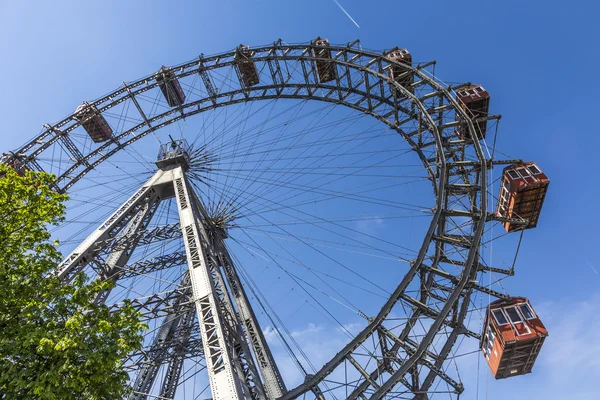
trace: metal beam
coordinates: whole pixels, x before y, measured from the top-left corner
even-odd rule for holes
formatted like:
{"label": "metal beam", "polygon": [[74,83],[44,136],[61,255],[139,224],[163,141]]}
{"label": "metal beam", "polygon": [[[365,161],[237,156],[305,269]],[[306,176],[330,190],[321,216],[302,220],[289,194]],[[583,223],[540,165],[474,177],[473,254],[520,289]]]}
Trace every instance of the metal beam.
{"label": "metal beam", "polygon": [[195,313],[192,309],[182,315],[178,330],[174,333],[175,348],[168,365],[160,392],[160,397],[167,399],[174,399],[179,382],[190,339]]}
{"label": "metal beam", "polygon": [[[187,261],[186,258],[185,252],[181,251],[178,251],[173,253],[159,256],[148,259],[140,260],[122,267],[121,279],[124,279],[137,276],[149,274],[158,271],[183,265]],[[179,234],[181,232],[178,228]]]}
{"label": "metal beam", "polygon": [[[189,291],[190,277],[187,272],[180,282],[179,287],[183,291],[163,302],[170,304],[169,311],[153,339],[152,345],[148,351],[144,352],[144,359],[138,363],[139,370],[132,388],[134,392],[130,395],[129,400],[145,400],[147,397],[143,394],[149,392],[153,385],[161,365],[165,361],[165,357],[168,352],[169,346],[164,345],[171,341],[182,319],[182,308],[186,302],[187,298],[184,294]],[[129,357],[134,357],[135,353]]]}
{"label": "metal beam", "polygon": [[[161,200],[158,196],[150,199],[145,205],[123,230],[122,236],[136,238],[128,242],[128,246],[122,249],[113,250],[107,258],[98,278],[99,280],[116,282],[121,278],[122,268],[129,260],[134,250],[139,243],[139,233],[147,227],[155,213]],[[104,304],[112,289],[107,289],[97,294],[95,301],[98,304]]]}
{"label": "metal beam", "polygon": [[97,253],[107,245],[129,222],[144,206],[149,200],[157,195],[156,189],[153,185],[162,177],[162,171],[158,171],[154,176],[150,178],[147,182],[98,228],[89,236],[68,256],[60,263],[54,273],[64,282],[69,282],[77,272],[81,271],[90,260],[94,259]]}
{"label": "metal beam", "polygon": [[99,242],[95,250],[101,254],[117,250],[123,250],[131,246],[131,242],[136,241],[138,245],[145,245],[172,239],[177,239],[182,237],[181,231],[178,222],[166,225],[154,227],[131,235],[123,236],[105,241]]}
{"label": "metal beam", "polygon": [[251,344],[261,372],[264,382],[265,389],[269,398],[277,398],[286,392],[286,388],[264,335],[237,273],[236,269],[224,243],[219,239],[218,249],[219,249],[222,262],[222,266],[230,286],[234,292],[233,296],[239,315]]}

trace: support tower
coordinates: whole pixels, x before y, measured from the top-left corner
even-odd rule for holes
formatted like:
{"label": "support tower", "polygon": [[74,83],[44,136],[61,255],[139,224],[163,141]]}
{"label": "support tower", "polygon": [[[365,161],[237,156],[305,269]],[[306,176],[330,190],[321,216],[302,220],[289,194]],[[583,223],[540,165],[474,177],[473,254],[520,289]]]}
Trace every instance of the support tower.
{"label": "support tower", "polygon": [[[188,344],[196,311],[203,351],[213,399],[272,399],[282,397],[286,389],[269,348],[224,241],[227,236],[223,229],[213,223],[186,176],[189,166],[188,146],[184,140],[174,140],[162,145],[156,163],[158,170],[147,182],[63,261],[57,270],[61,279],[67,282],[79,271],[91,263],[101,270],[102,279],[118,280],[136,246],[149,240],[143,234],[162,200],[174,198],[177,204],[179,223],[177,227],[183,240],[188,270],[181,281],[179,293],[171,299],[169,310],[144,361],[143,366],[134,382],[130,400],[147,399],[161,364],[161,349],[167,341],[178,341],[180,348],[185,348]],[[161,398],[172,398],[183,366],[183,357],[171,357],[166,376],[162,384]],[[102,293],[96,300],[100,303],[105,301],[110,293]],[[192,302],[193,308],[184,306]]]}

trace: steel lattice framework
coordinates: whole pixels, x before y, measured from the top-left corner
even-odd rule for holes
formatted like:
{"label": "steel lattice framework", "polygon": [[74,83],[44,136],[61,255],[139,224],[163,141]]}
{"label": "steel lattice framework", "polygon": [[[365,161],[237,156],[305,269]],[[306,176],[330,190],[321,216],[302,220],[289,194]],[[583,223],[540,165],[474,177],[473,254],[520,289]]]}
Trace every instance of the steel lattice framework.
{"label": "steel lattice framework", "polygon": [[[434,213],[420,248],[407,273],[376,315],[369,317],[367,326],[315,373],[307,376],[302,385],[286,390],[222,238],[206,222],[201,199],[193,193],[182,167],[158,172],[61,263],[56,273],[68,283],[78,271],[90,266],[106,279],[121,280],[133,272],[146,273],[187,263],[191,270],[174,290],[135,300],[134,305],[147,318],[165,317],[151,347],[131,355],[126,367],[137,372],[132,398],[142,398],[154,381],[159,365],[168,363],[168,378],[163,383],[160,398],[173,398],[184,358],[202,355],[211,377],[226,369],[228,384],[213,378],[213,397],[218,398],[240,397],[294,399],[311,392],[318,398],[329,397],[323,385],[340,368],[352,368],[359,376],[350,385],[349,399],[411,396],[423,400],[436,380],[444,381],[456,395],[463,391],[463,384],[447,372],[447,358],[460,336],[480,337],[463,324],[473,292],[480,291],[499,298],[507,296],[477,284],[478,273],[485,271],[511,275],[513,271],[485,266],[480,257],[482,234],[490,221],[499,219],[488,203],[488,171],[496,164],[510,164],[517,160],[497,161],[487,156],[481,142],[457,137],[455,130],[461,122],[475,138],[478,120],[462,109],[451,91],[469,84],[451,87],[436,79],[428,70],[432,63],[408,67],[374,52],[363,50],[357,41],[344,46],[330,46],[336,71],[335,81],[320,83],[314,62],[326,60],[315,57],[312,44],[287,45],[280,40],[271,45],[252,48],[261,83],[246,88],[242,80],[220,87],[212,76],[234,70],[239,75],[234,51],[199,58],[170,68],[176,79],[198,74],[201,79],[200,95],[166,111],[148,116],[136,98],[159,85],[154,75],[129,83],[91,103],[102,114],[123,103],[130,103],[139,112],[139,121],[117,133],[110,140],[92,148],[79,148],[69,136],[81,123],[72,115],[44,128],[43,132],[12,154],[33,170],[42,170],[37,158],[57,142],[70,153],[70,162],[60,171],[55,188],[65,192],[101,163],[144,136],[180,120],[216,108],[244,102],[273,99],[303,99],[339,104],[369,115],[398,133],[417,154],[430,180],[435,198]],[[174,238],[183,238],[185,250],[130,264],[128,258],[138,245]],[[181,223],[147,228],[160,202],[167,197],[176,198]],[[411,91],[390,78],[389,70],[393,65],[415,76]],[[393,334],[391,316],[395,309],[406,310],[408,316],[399,331]],[[433,351],[432,342],[442,340],[441,350]],[[225,394],[218,391],[226,387],[235,388]],[[108,292],[96,300],[105,301]]]}

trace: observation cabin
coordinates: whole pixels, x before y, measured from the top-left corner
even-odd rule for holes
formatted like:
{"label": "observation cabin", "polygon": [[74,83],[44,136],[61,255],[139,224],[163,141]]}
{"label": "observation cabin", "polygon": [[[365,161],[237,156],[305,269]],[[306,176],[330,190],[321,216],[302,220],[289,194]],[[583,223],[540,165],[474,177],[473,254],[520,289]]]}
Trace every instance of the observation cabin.
{"label": "observation cabin", "polygon": [[236,49],[234,57],[234,61],[240,80],[244,85],[244,87],[248,87],[253,86],[259,83],[259,76],[257,68],[253,59],[254,52],[250,48],[249,46],[239,45]]}
{"label": "observation cabin", "polygon": [[495,379],[502,379],[514,376],[530,373],[544,341],[549,334],[527,299],[523,297],[515,297],[508,299],[501,299],[489,304],[480,346]]}
{"label": "observation cabin", "polygon": [[516,222],[504,221],[503,225],[507,232],[511,232],[523,229],[527,229],[536,227],[550,181],[534,161],[506,167],[503,171],[503,175],[498,200],[497,214],[502,217],[507,218],[518,218],[528,220],[526,225]]}
{"label": "observation cabin", "polygon": [[312,46],[312,56],[318,59],[315,61],[317,73],[320,83],[330,82],[336,79],[336,69],[335,64],[332,60],[332,55],[328,39],[318,37],[311,42]]}
{"label": "observation cabin", "polygon": [[[389,72],[389,77],[408,90],[412,93],[414,93],[414,89],[412,85],[414,81],[414,75],[412,70],[396,65],[390,65]],[[408,67],[412,67],[412,57],[409,51],[405,48],[399,48],[395,47],[384,56],[389,60],[394,61],[407,65]],[[391,85],[392,92],[397,95],[394,85]]]}
{"label": "observation cabin", "polygon": [[112,129],[95,105],[89,103],[84,101],[75,111],[74,115],[86,132],[95,143],[105,142],[111,138],[113,133]]}
{"label": "observation cabin", "polygon": [[187,143],[184,139],[175,140],[171,138],[171,141],[160,145],[158,156],[155,163],[160,169],[165,170],[172,166],[181,166],[185,172],[189,169],[189,162],[190,160],[188,151],[189,147]]}
{"label": "observation cabin", "polygon": [[[473,123],[477,134],[477,139],[480,140],[484,139],[487,131],[487,119],[489,110],[490,96],[483,86],[479,84],[476,84],[460,90],[457,93],[457,100],[462,109],[469,115],[477,119],[485,119]],[[459,122],[457,130],[457,136],[461,139],[472,139],[466,123],[458,113],[456,117]]]}
{"label": "observation cabin", "polygon": [[185,95],[181,86],[178,80],[174,75],[173,71],[164,66],[163,65],[156,74],[155,78],[165,99],[170,107],[176,107],[182,105],[185,101]]}

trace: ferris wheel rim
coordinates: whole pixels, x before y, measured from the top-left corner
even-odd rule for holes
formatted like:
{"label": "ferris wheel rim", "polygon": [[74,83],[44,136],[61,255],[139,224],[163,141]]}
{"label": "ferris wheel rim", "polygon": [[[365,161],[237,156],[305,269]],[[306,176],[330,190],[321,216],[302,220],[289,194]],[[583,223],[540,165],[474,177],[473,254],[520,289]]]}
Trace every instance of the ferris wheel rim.
{"label": "ferris wheel rim", "polygon": [[[73,163],[74,169],[89,164],[76,180],[69,180],[61,189],[65,191],[100,163],[108,159],[114,154],[154,131],[159,130],[181,119],[206,111],[235,104],[253,101],[285,98],[307,100],[323,101],[337,104],[357,110],[377,119],[398,132],[413,147],[430,176],[436,198],[436,207],[432,220],[417,257],[403,280],[388,301],[395,297],[394,303],[398,300],[397,296],[404,291],[403,283],[408,284],[414,277],[424,260],[443,212],[443,206],[446,193],[446,176],[449,172],[446,157],[446,148],[440,131],[419,99],[404,87],[380,71],[375,71],[358,64],[353,64],[333,58],[335,64],[363,70],[365,74],[370,74],[393,86],[414,104],[428,121],[429,129],[435,139],[436,171],[432,169],[431,164],[421,150],[399,126],[382,118],[372,111],[344,101],[316,96],[276,94],[267,96],[257,96],[253,98],[250,94],[279,88],[275,85],[244,88],[230,92],[220,93],[215,97],[230,97],[231,101],[217,104],[212,97],[186,104],[153,117],[153,121],[146,121],[125,132],[121,132],[116,140],[138,130],[145,125],[150,127],[111,151],[97,163],[88,163],[89,158]],[[369,322],[368,326],[333,359],[304,383],[284,394],[283,399],[293,398],[309,390],[316,385],[357,346],[361,339],[373,333],[386,317],[391,307],[383,306],[379,314]],[[99,111],[105,111],[145,90],[149,90],[158,86],[158,82],[148,83],[155,75],[151,75],[128,84],[90,103],[99,107]],[[74,113],[48,128],[43,133],[15,152],[17,154],[24,154],[33,149],[27,160],[33,160],[43,150],[42,146],[36,148],[35,143],[49,145],[58,140],[60,136],[70,132],[59,130],[70,122],[76,122],[69,127],[73,129],[79,125]],[[416,67],[412,67],[411,71],[438,91],[465,120],[472,137],[476,137],[473,120],[460,106],[451,94],[448,88]],[[479,218],[476,222],[476,230],[468,259],[463,267],[461,284],[454,289],[455,298],[465,291],[465,287],[474,265],[477,251],[486,222],[486,218]],[[475,151],[482,182],[480,189],[481,205],[479,210],[482,215],[487,215],[487,185],[486,181],[488,164],[485,157],[481,143],[476,139],[464,144]],[[332,45],[330,49],[340,52],[350,52],[361,57],[369,57],[374,60],[372,64],[382,63],[395,64],[404,68],[403,64],[386,59],[384,55],[358,49],[351,46],[336,46]],[[234,56],[235,50],[208,57],[202,56],[198,59],[172,67],[173,71],[180,70],[183,75],[184,69],[188,75],[196,72],[186,70],[200,64]],[[276,54],[277,51],[310,49],[312,45],[285,45],[278,42],[272,45],[253,48],[254,51]],[[337,86],[319,85],[320,89],[335,89],[342,91],[347,88],[340,86],[340,80],[336,80]],[[151,123],[171,115],[175,115],[178,110],[181,114],[153,127]],[[438,319],[442,320],[456,300],[449,301]],[[307,51],[305,56],[297,58],[311,62],[318,60]],[[415,363],[425,349],[420,346],[414,357]],[[233,65],[233,60],[217,65],[223,67]],[[90,154],[102,154],[103,145]],[[214,103],[204,108],[200,109],[199,103]],[[378,393],[382,393],[390,388],[389,385],[382,387]],[[255,61],[263,61],[277,59],[266,57]],[[289,88],[294,86],[283,83],[280,88]],[[460,335],[459,326],[452,331]],[[234,96],[241,94],[245,96],[234,100]],[[197,106],[197,110],[183,111]],[[139,92],[132,90],[140,87]],[[112,99],[124,95],[116,100]]]}

